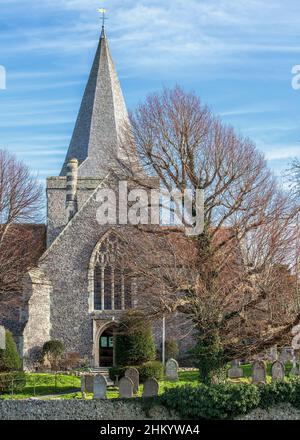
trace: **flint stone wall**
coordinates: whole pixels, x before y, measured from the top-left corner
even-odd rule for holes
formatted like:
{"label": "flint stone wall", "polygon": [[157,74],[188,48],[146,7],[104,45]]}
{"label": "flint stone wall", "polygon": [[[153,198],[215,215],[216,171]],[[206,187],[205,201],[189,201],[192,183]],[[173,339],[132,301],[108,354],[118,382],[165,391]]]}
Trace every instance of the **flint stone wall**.
{"label": "flint stone wall", "polygon": [[0,420],[96,420],[169,420],[176,420],[180,419],[163,407],[158,405],[146,411],[143,407],[142,401],[132,401],[116,400],[112,401],[106,400],[90,400],[86,401],[80,400],[58,400],[47,400],[49,401],[40,400],[4,401],[0,402]]}
{"label": "flint stone wall", "polygon": [[[53,339],[62,341],[69,352],[79,353],[82,358],[86,357],[90,362],[97,360],[96,346],[98,342],[96,336],[98,323],[119,322],[120,311],[108,311],[104,313],[93,310],[93,294],[90,290],[89,270],[92,254],[98,242],[108,230],[124,229],[123,225],[112,228],[108,226],[100,226],[97,221],[96,215],[99,204],[94,198],[90,198],[77,216],[73,218],[63,231],[59,238],[51,245],[39,261],[39,267],[33,271],[42,274],[39,279],[27,283],[24,288],[24,296],[28,298],[28,303],[30,307],[29,313],[25,313],[23,319],[25,328],[24,333],[24,345],[23,352],[25,357],[24,364],[27,369],[31,368],[32,362],[38,354],[46,340]],[[55,186],[56,182],[52,178],[48,182],[48,198],[52,189],[56,191]],[[60,224],[51,209],[51,218],[59,229]],[[64,191],[64,180],[57,179],[61,186],[57,191]],[[60,204],[53,204],[53,209],[61,209]],[[112,189],[113,183],[105,182]],[[177,318],[174,322],[178,327]],[[161,324],[159,333],[161,336]],[[49,239],[51,243],[53,237]],[[175,337],[172,332],[170,334]]]}

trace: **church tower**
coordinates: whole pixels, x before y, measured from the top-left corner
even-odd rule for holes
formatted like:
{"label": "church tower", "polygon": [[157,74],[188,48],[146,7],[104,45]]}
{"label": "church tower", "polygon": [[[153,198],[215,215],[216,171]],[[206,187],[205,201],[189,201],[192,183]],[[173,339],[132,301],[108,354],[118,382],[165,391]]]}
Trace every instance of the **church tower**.
{"label": "church tower", "polygon": [[68,222],[82,206],[101,181],[109,176],[112,169],[117,167],[116,158],[120,158],[124,162],[129,161],[130,168],[134,167],[139,177],[146,177],[135,152],[129,155],[124,149],[123,135],[125,127],[130,127],[129,118],[119,79],[111,56],[107,37],[103,26],[95,57],[82,100],[77,119],[65,160],[59,177],[51,177],[47,179],[48,224],[47,231],[47,247],[51,244],[60,233]]}
{"label": "church tower", "polygon": [[[126,275],[126,269],[122,267],[123,255],[119,255],[118,241],[122,230],[128,225],[118,224],[113,226],[100,224],[97,220],[99,202],[96,197],[100,188],[117,190],[119,180],[125,180],[136,188],[137,181],[149,188],[158,187],[158,179],[147,176],[139,162],[137,152],[131,149],[129,155],[124,141],[124,127],[130,127],[128,115],[120,84],[110,52],[107,38],[103,27],[92,68],[87,83],[71,140],[60,175],[47,178],[47,249],[40,259],[37,267],[31,270],[24,279],[23,348],[24,366],[30,369],[40,354],[44,343],[52,339],[61,341],[69,353],[78,353],[81,359],[85,358],[94,366],[113,365],[115,357],[113,339],[117,324],[124,311],[135,307],[138,294],[138,288],[135,280]],[[125,169],[130,169],[134,175],[126,176]]]}
{"label": "church tower", "polygon": [[122,130],[125,124],[129,125],[129,119],[123,95],[118,77],[110,52],[107,38],[103,26],[102,30],[100,40],[87,84],[85,90],[72,138],[60,176],[66,176],[68,163],[71,159],[76,158],[79,164],[78,173],[78,177],[100,178],[104,178],[109,170],[109,150],[116,154],[120,154],[119,150],[122,136]]}

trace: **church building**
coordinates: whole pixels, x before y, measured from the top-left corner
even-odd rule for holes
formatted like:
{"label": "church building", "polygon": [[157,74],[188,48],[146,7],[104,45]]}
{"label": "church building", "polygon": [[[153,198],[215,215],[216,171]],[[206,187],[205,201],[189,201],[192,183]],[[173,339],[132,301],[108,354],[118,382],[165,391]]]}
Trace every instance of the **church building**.
{"label": "church building", "polygon": [[[113,227],[99,225],[96,218],[98,204],[96,195],[99,188],[116,186],[116,177],[119,172],[119,179],[124,178],[122,170],[115,169],[113,177],[110,170],[112,163],[110,151],[126,160],[126,154],[121,151],[122,127],[130,122],[120,84],[110,52],[107,38],[103,27],[100,39],[75,126],[68,151],[59,176],[47,178],[47,248],[39,260],[38,265],[25,275],[23,298],[25,306],[21,314],[21,320],[24,328],[21,343],[25,367],[30,368],[38,357],[45,342],[51,340],[62,341],[68,353],[78,353],[82,358],[86,358],[93,367],[114,365],[114,333],[120,316],[128,309],[134,308],[139,289],[134,280],[127,280],[120,264],[116,268],[115,261],[119,258],[117,229],[124,226],[117,225]],[[130,159],[135,163],[136,173],[153,187],[160,185],[157,179],[147,177],[133,152]]]}

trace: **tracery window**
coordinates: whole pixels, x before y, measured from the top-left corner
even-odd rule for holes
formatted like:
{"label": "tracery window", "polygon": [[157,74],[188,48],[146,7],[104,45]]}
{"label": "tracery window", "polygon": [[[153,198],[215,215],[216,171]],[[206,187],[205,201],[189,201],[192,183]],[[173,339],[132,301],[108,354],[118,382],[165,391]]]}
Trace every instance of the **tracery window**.
{"label": "tracery window", "polygon": [[128,271],[124,266],[124,256],[121,251],[119,238],[115,234],[111,233],[101,242],[96,257],[96,261],[94,271],[94,310],[123,310],[133,308],[133,298],[135,294],[135,281],[129,276]]}

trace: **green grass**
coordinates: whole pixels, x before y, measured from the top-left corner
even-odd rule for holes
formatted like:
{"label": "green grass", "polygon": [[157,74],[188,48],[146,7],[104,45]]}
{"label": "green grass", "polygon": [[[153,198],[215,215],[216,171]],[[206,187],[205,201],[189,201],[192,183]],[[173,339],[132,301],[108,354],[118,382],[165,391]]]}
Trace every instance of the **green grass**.
{"label": "green grass", "polygon": [[[79,377],[64,375],[44,374],[26,374],[26,385],[21,392],[14,393],[13,399],[24,399],[32,397],[36,397],[48,395],[54,395],[64,393],[69,393],[76,392],[80,387],[81,382]],[[0,394],[0,399],[12,399],[11,392],[6,394]]]}
{"label": "green grass", "polygon": [[[244,373],[244,377],[239,379],[227,379],[232,383],[251,383],[252,368],[252,364],[246,364],[241,366],[241,369],[242,367]],[[267,374],[266,381],[267,383],[271,383],[272,379],[271,374],[272,363],[267,363]],[[291,369],[292,369],[292,363],[289,362],[285,364],[285,369],[286,377],[289,377]]]}
{"label": "green grass", "polygon": [[[20,392],[14,394],[12,399],[23,399],[42,396],[55,396],[62,399],[70,399],[74,398],[79,399],[81,398],[80,385],[80,377],[61,375],[57,375],[55,384],[55,374],[26,374],[26,387]],[[166,389],[178,386],[189,384],[197,386],[198,372],[196,371],[188,372],[179,372],[179,379],[177,382],[165,381],[164,380],[160,381],[160,389],[159,393],[162,394]],[[119,398],[118,388],[114,387],[108,387],[107,397],[110,399]],[[4,400],[12,398],[10,393],[0,395],[0,399]],[[137,397],[142,397],[143,386],[141,385],[138,392]],[[87,394],[86,399],[92,399],[92,394]]]}
{"label": "green grass", "polygon": [[[80,390],[81,384],[80,377],[64,375],[56,375],[56,379],[54,374],[26,374],[26,385],[22,392],[15,393],[12,399],[24,399],[34,397],[49,396],[64,399],[81,399],[81,394]],[[177,382],[173,382],[165,380],[160,381],[160,385],[159,394],[163,394],[167,389],[180,386],[188,385],[197,386],[198,384],[198,370],[190,371],[179,372],[179,379]],[[240,379],[227,379],[232,383],[251,383],[251,378],[252,368],[250,364],[242,365],[244,372],[244,377]],[[107,397],[110,399],[114,399],[119,397],[118,388],[114,387],[108,387]],[[271,383],[271,364],[268,364],[267,369],[267,383]],[[11,399],[12,395],[9,393],[0,395],[0,399]],[[143,386],[141,385],[136,396],[140,397],[142,396]],[[291,368],[291,364],[286,364],[286,371],[288,377]],[[86,399],[92,399],[92,394],[87,394]]]}

